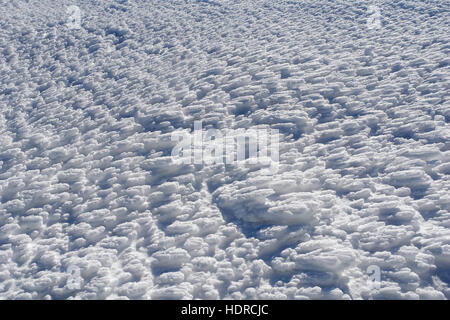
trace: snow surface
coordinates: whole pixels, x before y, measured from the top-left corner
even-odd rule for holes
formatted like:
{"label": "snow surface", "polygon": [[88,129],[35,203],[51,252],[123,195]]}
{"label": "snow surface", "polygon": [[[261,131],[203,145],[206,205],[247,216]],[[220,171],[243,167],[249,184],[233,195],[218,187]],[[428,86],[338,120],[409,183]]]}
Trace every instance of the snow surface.
{"label": "snow surface", "polygon": [[[450,299],[450,71],[450,6],[448,1],[283,1],[258,0],[88,1],[0,1],[0,297],[6,299],[372,299]],[[178,164],[173,162],[171,132],[192,130],[194,121],[203,121],[204,128],[231,129],[271,128],[280,130],[280,169],[271,176],[261,174],[259,166]],[[81,8],[81,28],[71,28],[67,21],[71,4]],[[367,10],[373,4],[379,9],[379,25],[369,28],[374,10]],[[374,287],[370,270],[380,270],[380,282]]]}

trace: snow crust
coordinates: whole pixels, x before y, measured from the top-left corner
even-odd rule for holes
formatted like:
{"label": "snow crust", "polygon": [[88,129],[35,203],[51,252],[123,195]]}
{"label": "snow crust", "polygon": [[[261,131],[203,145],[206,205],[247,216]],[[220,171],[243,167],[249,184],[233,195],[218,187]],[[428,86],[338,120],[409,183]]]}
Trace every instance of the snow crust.
{"label": "snow crust", "polygon": [[[274,1],[264,0],[158,1],[0,1],[0,288],[0,298],[10,299],[450,299],[450,80],[449,2],[445,1]],[[279,129],[280,137],[278,171],[272,175],[263,175],[259,165],[201,165],[176,163],[170,153],[176,143],[171,138],[172,132],[191,132],[197,120],[207,129]],[[81,11],[81,28],[67,27],[67,8],[75,4]],[[380,26],[368,29],[369,7],[375,3],[380,13]],[[379,268],[380,278],[375,287],[367,269]]]}

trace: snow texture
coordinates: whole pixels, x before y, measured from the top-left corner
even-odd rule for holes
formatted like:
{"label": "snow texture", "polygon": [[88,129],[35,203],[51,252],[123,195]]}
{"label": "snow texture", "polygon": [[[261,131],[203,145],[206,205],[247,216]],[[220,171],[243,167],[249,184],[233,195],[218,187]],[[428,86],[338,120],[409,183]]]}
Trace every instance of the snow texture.
{"label": "snow texture", "polygon": [[[370,1],[254,0],[54,1],[46,0],[0,1],[0,298],[8,299],[450,299],[450,58],[449,1]],[[272,175],[262,175],[260,165],[222,164],[201,165],[176,163],[171,156],[173,132],[191,132],[195,121],[202,121],[204,129],[229,130],[267,128],[280,130],[279,169]],[[80,9],[80,26],[67,20],[74,6]],[[375,285],[368,270],[380,270],[379,283]]]}

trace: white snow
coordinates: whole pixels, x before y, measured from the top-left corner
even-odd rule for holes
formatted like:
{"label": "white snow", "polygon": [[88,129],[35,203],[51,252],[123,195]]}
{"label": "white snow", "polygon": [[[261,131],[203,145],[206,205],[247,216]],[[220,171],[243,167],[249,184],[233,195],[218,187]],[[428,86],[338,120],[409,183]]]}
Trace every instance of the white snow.
{"label": "white snow", "polygon": [[[450,8],[448,1],[347,1],[195,0],[0,1],[0,289],[0,299],[446,299],[450,298],[450,32],[449,28]],[[267,159],[276,169],[267,174],[267,166],[249,160],[231,163],[178,162],[172,155],[177,142],[172,134],[192,134],[195,122],[235,139],[244,131],[274,129],[279,131],[279,161]],[[376,285],[367,270],[381,270]]]}

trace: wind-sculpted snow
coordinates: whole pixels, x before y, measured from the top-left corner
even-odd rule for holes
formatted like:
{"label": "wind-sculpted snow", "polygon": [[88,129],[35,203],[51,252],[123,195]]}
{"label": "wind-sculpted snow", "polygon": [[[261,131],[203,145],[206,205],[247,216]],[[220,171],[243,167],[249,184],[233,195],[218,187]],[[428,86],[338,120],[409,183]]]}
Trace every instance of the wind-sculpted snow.
{"label": "wind-sculpted snow", "polygon": [[[446,299],[450,298],[450,57],[450,9],[448,1],[272,1],[268,0],[164,1],[0,1],[0,297],[6,299]],[[171,139],[174,132],[190,134],[199,120],[204,128],[240,134],[241,130],[279,130],[279,159],[272,174],[263,174],[264,165],[247,160],[234,163],[177,163],[171,153],[178,142]]]}

